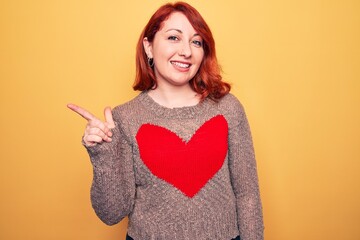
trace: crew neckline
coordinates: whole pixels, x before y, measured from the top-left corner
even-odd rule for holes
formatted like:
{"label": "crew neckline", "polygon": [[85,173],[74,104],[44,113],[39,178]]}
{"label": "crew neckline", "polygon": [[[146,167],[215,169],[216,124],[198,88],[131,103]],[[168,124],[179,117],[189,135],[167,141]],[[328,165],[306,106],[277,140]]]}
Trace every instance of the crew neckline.
{"label": "crew neckline", "polygon": [[144,106],[144,107],[148,109],[152,112],[161,117],[168,118],[192,118],[198,115],[199,115],[205,111],[210,100],[207,98],[201,101],[195,105],[190,106],[176,107],[172,108],[166,107],[156,102],[153,98],[149,96],[148,91],[144,91],[139,94],[140,103],[141,102]]}

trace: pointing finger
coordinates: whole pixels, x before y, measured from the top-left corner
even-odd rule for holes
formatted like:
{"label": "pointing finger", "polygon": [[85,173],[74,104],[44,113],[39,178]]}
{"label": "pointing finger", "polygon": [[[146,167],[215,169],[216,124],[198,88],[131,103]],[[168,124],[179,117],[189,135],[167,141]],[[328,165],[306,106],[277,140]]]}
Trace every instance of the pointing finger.
{"label": "pointing finger", "polygon": [[96,119],[96,117],[86,110],[82,108],[81,107],[74,104],[68,104],[67,107],[81,116],[85,119],[87,120],[91,120]]}

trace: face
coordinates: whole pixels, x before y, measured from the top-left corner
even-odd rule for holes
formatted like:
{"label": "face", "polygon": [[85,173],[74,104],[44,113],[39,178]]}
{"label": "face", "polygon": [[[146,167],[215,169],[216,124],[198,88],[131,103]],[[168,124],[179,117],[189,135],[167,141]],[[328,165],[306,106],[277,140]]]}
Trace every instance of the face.
{"label": "face", "polygon": [[176,12],[171,14],[167,20],[162,23],[162,26],[155,36],[152,42],[149,42],[146,37],[144,40],[144,47],[148,57],[153,58],[154,62],[154,70],[157,83],[158,86],[170,85],[173,86],[183,86],[188,84],[198,71],[203,59],[204,54],[202,38],[197,33],[183,13]]}

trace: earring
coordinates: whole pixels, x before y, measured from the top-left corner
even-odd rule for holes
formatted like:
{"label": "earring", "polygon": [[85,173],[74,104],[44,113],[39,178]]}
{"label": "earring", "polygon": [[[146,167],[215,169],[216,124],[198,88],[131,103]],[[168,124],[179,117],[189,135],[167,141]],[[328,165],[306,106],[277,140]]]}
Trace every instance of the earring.
{"label": "earring", "polygon": [[153,58],[148,57],[147,60],[148,61],[148,65],[152,68],[154,65],[154,63]]}

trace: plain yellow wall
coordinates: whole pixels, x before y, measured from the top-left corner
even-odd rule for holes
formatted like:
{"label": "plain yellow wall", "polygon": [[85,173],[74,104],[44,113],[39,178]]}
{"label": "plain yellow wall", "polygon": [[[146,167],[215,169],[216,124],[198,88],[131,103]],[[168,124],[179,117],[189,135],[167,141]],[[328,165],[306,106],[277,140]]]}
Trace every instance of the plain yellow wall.
{"label": "plain yellow wall", "polygon": [[[188,1],[200,11],[212,29],[216,40],[218,57],[224,71],[224,79],[234,84],[232,91],[244,104],[251,124],[256,152],[264,211],[266,240],[314,240],[323,239],[360,240],[360,42],[360,0],[310,0],[294,1],[290,0],[230,1],[206,0],[200,1]],[[86,122],[65,108],[68,102],[78,103],[101,117],[103,107],[123,103],[137,94],[130,89],[134,78],[134,57],[137,38],[151,15],[164,1],[109,1],[65,0],[60,1],[36,0],[1,0],[0,5],[0,97],[1,101],[0,136],[0,239],[55,240],[79,239],[96,240],[123,239],[126,231],[126,220],[113,227],[106,226],[96,217],[91,207],[89,193],[92,176],[92,169],[86,152],[79,142]]]}

